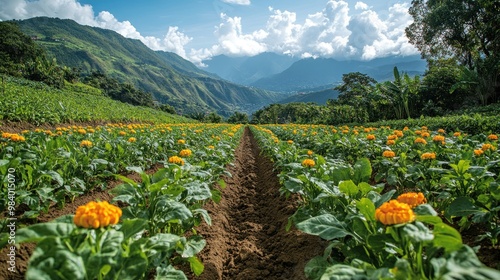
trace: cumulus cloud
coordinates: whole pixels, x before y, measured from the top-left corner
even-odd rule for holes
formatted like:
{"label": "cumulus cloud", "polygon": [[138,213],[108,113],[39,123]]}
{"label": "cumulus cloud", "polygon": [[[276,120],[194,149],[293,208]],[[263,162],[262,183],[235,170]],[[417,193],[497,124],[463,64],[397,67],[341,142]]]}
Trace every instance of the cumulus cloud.
{"label": "cumulus cloud", "polygon": [[230,4],[243,5],[250,5],[251,3],[251,1],[249,0],[222,0],[222,2]]}
{"label": "cumulus cloud", "polygon": [[102,11],[96,17],[91,5],[82,5],[76,0],[0,0],[0,20],[23,19],[40,16],[55,17],[74,20],[80,24],[98,27],[112,30],[125,37],[140,40],[147,46],[154,50],[161,50],[174,52],[183,57],[187,58],[184,47],[193,39],[184,34],[175,26],[169,28],[164,38],[158,38],[150,36],[142,36],[138,30],[128,21],[119,21],[114,15],[107,11]]}
{"label": "cumulus cloud", "polygon": [[[37,16],[46,16],[72,19],[81,24],[111,29],[126,37],[140,40],[147,46],[154,50],[161,50],[174,52],[198,65],[203,65],[203,61],[213,56],[221,54],[236,56],[250,56],[269,51],[282,53],[302,57],[329,57],[341,59],[371,59],[391,55],[407,55],[416,54],[417,50],[408,41],[403,30],[413,21],[408,13],[409,3],[400,3],[392,5],[383,16],[375,11],[364,2],[357,2],[353,7],[343,0],[328,0],[322,10],[305,16],[304,20],[299,23],[297,11],[282,10],[267,6],[269,16],[264,26],[256,30],[245,30],[242,21],[242,17],[229,15],[233,12],[229,10],[220,13],[220,21],[213,31],[217,43],[202,49],[191,49],[187,53],[186,46],[195,39],[186,35],[176,26],[169,27],[164,37],[143,36],[129,21],[120,21],[107,11],[102,11],[95,15],[91,5],[82,5],[76,0],[0,0],[0,20],[17,19],[24,19]],[[222,0],[225,4],[250,5],[251,0]]]}

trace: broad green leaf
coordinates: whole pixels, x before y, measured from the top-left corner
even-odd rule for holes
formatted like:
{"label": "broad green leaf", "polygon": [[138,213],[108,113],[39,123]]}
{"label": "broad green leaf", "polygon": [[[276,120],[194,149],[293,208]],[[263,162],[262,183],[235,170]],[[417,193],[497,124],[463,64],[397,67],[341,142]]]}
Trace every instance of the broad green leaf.
{"label": "broad green leaf", "polygon": [[119,265],[121,265],[121,269],[117,278],[121,280],[126,280],[143,279],[147,271],[148,263],[147,257],[141,252],[135,252],[135,253],[124,259]]}
{"label": "broad green leaf", "polygon": [[16,243],[33,242],[37,242],[42,240],[48,237],[63,237],[68,236],[78,227],[72,223],[48,222],[49,223],[40,223],[31,225],[25,228],[22,228],[16,231]]}
{"label": "broad green leaf", "polygon": [[362,279],[366,279],[366,275],[364,271],[364,270],[353,267],[348,265],[341,264],[337,264],[327,268],[324,273],[320,279],[323,280],[329,280],[333,279],[338,280],[343,280]]}
{"label": "broad green leaf", "polygon": [[375,206],[373,202],[369,199],[367,198],[362,198],[356,203],[356,207],[365,218],[369,221],[375,221]]}
{"label": "broad green leaf", "polygon": [[194,236],[188,240],[185,245],[182,255],[183,258],[187,258],[192,257],[199,253],[205,246],[206,244],[206,240],[199,236]]}
{"label": "broad green leaf", "polygon": [[330,264],[321,256],[317,256],[309,261],[306,265],[304,269],[305,274],[308,279],[320,279],[321,277],[324,273],[326,269]]}
{"label": "broad green leaf", "polygon": [[153,174],[151,178],[151,183],[156,183],[166,178],[168,178],[167,173],[168,175],[169,169],[167,168],[161,168]]}
{"label": "broad green leaf", "polygon": [[142,231],[145,230],[148,223],[148,221],[144,219],[135,218],[133,219],[126,219],[121,223],[121,227],[120,230],[123,234],[124,236],[124,240],[128,240],[128,239]]}
{"label": "broad green leaf", "polygon": [[351,168],[347,166],[337,166],[339,167],[335,167],[331,172],[332,180],[333,180],[333,184],[338,185],[341,181],[350,180],[351,178]]}
{"label": "broad green leaf", "polygon": [[284,188],[293,193],[297,193],[302,191],[303,189],[303,182],[300,180],[296,178],[292,177],[288,177],[284,183]]}
{"label": "broad green leaf", "polygon": [[211,226],[212,224],[211,218],[207,210],[200,208],[198,209],[193,209],[192,212],[194,215],[199,214],[201,215],[206,223]]}
{"label": "broad green leaf", "polygon": [[358,184],[362,182],[366,182],[370,179],[372,172],[372,168],[369,159],[365,158],[360,158],[354,165],[354,173],[353,180],[355,184]]}
{"label": "broad green leaf", "polygon": [[306,233],[319,236],[326,240],[330,240],[344,237],[351,234],[347,231],[343,223],[338,221],[336,217],[330,214],[325,214],[305,220],[295,225],[300,230]]}
{"label": "broad green leaf", "polygon": [[204,266],[202,262],[195,256],[193,256],[188,258],[188,261],[190,264],[191,271],[197,276],[200,276],[204,270]]}
{"label": "broad green leaf", "polygon": [[357,186],[353,181],[349,180],[347,181],[341,181],[338,186],[340,191],[343,193],[347,194],[350,197],[352,197],[356,195],[359,191],[358,187]]}
{"label": "broad green leaf", "polygon": [[167,267],[158,267],[157,270],[157,274],[155,278],[155,280],[188,280],[183,271],[175,269],[172,265],[168,265]]}
{"label": "broad green leaf", "polygon": [[358,188],[360,189],[362,197],[363,196],[364,196],[369,193],[369,192],[373,190],[372,186],[369,184],[365,182],[362,182],[358,184]]}
{"label": "broad green leaf", "polygon": [[417,216],[420,215],[437,216],[437,212],[428,204],[422,204],[420,205],[419,205],[413,209],[414,212]]}
{"label": "broad green leaf", "polygon": [[380,207],[383,203],[388,201],[392,199],[393,196],[396,191],[397,190],[390,190],[390,191],[382,195],[375,201],[374,202],[376,208]]}
{"label": "broad green leaf", "polygon": [[189,202],[196,201],[201,201],[209,199],[212,195],[209,186],[205,183],[199,181],[195,181],[185,185],[187,192],[186,200]]}
{"label": "broad green leaf", "polygon": [[407,224],[403,227],[403,231],[409,238],[415,242],[421,242],[432,241],[434,237],[432,231],[426,226],[422,223],[417,221],[412,224]]}
{"label": "broad green leaf", "polygon": [[462,238],[460,234],[457,230],[450,226],[444,223],[434,224],[433,234],[434,232],[434,246],[439,247],[443,247],[447,252],[451,252],[457,250],[462,247]]}
{"label": "broad green leaf", "polygon": [[471,198],[465,197],[461,196],[463,197],[457,197],[449,206],[446,210],[446,215],[453,216],[466,216],[478,213],[478,212],[482,212],[473,202]]}
{"label": "broad green leaf", "polygon": [[156,208],[155,214],[153,218],[159,221],[167,222],[171,220],[177,219],[182,221],[187,219],[192,218],[192,214],[190,210],[183,203],[172,200],[165,196],[160,199],[154,207]]}

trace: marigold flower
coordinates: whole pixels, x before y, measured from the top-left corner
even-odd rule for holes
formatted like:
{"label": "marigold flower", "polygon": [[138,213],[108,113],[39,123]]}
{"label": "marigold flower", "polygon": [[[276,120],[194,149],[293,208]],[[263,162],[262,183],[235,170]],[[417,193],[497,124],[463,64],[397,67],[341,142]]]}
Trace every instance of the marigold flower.
{"label": "marigold flower", "polygon": [[93,201],[78,207],[75,215],[73,219],[74,223],[78,226],[86,228],[96,228],[105,227],[109,225],[113,225],[117,224],[122,214],[122,210],[118,207],[110,204],[106,201],[100,202],[93,202]]}
{"label": "marigold flower", "polygon": [[307,153],[308,156],[312,156],[314,152],[312,150],[308,150]]}
{"label": "marigold flower", "polygon": [[210,145],[206,148],[210,149],[214,149],[215,147],[212,145]]}
{"label": "marigold flower", "polygon": [[498,136],[494,134],[489,134],[491,135],[488,135],[487,139],[493,141],[498,140]]}
{"label": "marigold flower", "polygon": [[79,134],[83,134],[82,135],[87,133],[86,130],[81,128],[82,129],[78,129],[77,131]]}
{"label": "marigold flower", "polygon": [[10,138],[12,134],[11,133],[3,132],[2,134],[2,138]]}
{"label": "marigold flower", "polygon": [[399,137],[397,135],[393,134],[388,136],[387,135],[387,140],[395,140]]}
{"label": "marigold flower", "polygon": [[426,138],[430,136],[430,133],[428,132],[422,132],[421,135],[421,137]]}
{"label": "marigold flower", "polygon": [[406,223],[411,222],[415,220],[415,215],[409,204],[403,203],[396,200],[391,200],[388,202],[383,203],[380,207],[376,209],[375,214],[375,218],[383,224],[386,225],[390,225]]}
{"label": "marigold flower", "polygon": [[124,131],[120,131],[119,134],[121,136],[125,136],[127,133]]}
{"label": "marigold flower", "polygon": [[403,135],[404,135],[402,131],[398,130],[394,130],[393,134],[397,136],[398,137],[403,137]]}
{"label": "marigold flower", "polygon": [[480,156],[485,152],[481,149],[475,149],[474,151],[474,155],[476,156]]}
{"label": "marigold flower", "polygon": [[454,132],[453,136],[455,137],[459,137],[461,134],[461,132]]}
{"label": "marigold flower", "polygon": [[394,145],[395,144],[395,140],[387,140],[386,144],[389,145]]}
{"label": "marigold flower", "polygon": [[440,134],[445,134],[445,130],[443,129],[438,129],[437,133],[438,132]]}
{"label": "marigold flower", "polygon": [[92,147],[93,143],[91,141],[87,140],[82,140],[80,144],[80,147],[88,147],[86,148]]}
{"label": "marigold flower", "polygon": [[293,140],[288,140],[287,143],[289,144],[293,144]]}
{"label": "marigold flower", "polygon": [[184,165],[184,161],[181,157],[175,156],[171,156],[168,160],[169,163],[177,164],[182,165]]}
{"label": "marigold flower", "polygon": [[137,141],[138,140],[134,137],[130,137],[128,140],[128,142],[133,143]]}
{"label": "marigold flower", "polygon": [[444,136],[440,135],[435,135],[432,140],[434,141],[432,142],[440,142],[444,144],[445,138]]}
{"label": "marigold flower", "polygon": [[385,150],[382,155],[383,157],[388,158],[392,158],[396,156],[395,152],[390,150]]}
{"label": "marigold flower", "polygon": [[398,196],[397,201],[408,204],[411,208],[413,208],[421,204],[423,204],[427,202],[426,198],[424,197],[423,193],[419,192],[420,193],[410,192],[409,193],[405,193]]}
{"label": "marigold flower", "polygon": [[315,165],[315,164],[314,160],[310,159],[306,159],[302,162],[302,166],[307,167],[314,167]]}
{"label": "marigold flower", "polygon": [[495,149],[495,148],[492,144],[486,143],[482,145],[481,148],[484,151],[490,150],[494,151]]}
{"label": "marigold flower", "polygon": [[371,134],[370,134],[366,136],[366,139],[371,141],[376,139],[375,135]]}
{"label": "marigold flower", "polygon": [[191,156],[192,152],[190,149],[184,149],[180,151],[179,154],[182,157],[187,157]]}
{"label": "marigold flower", "polygon": [[414,144],[421,144],[426,145],[427,143],[428,142],[424,139],[419,137],[420,138],[416,138],[414,141]]}
{"label": "marigold flower", "polygon": [[185,144],[185,140],[181,139],[180,138],[177,142],[177,144],[184,145]]}
{"label": "marigold flower", "polygon": [[422,134],[422,131],[421,130],[417,130],[416,129],[415,134],[420,135]]}
{"label": "marigold flower", "polygon": [[423,153],[421,156],[422,161],[423,160],[432,159],[436,159],[436,154],[432,152],[425,152],[427,153]]}
{"label": "marigold flower", "polygon": [[11,134],[10,136],[10,140],[14,141],[15,142],[23,142],[25,141],[25,137],[21,135],[15,134]]}

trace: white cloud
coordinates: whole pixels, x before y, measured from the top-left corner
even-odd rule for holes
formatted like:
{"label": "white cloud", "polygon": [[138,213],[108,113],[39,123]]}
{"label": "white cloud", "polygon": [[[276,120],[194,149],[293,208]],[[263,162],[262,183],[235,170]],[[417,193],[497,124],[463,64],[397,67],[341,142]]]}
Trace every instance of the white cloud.
{"label": "white cloud", "polygon": [[362,2],[356,2],[355,7],[356,10],[366,10],[368,9],[368,5],[366,3]]}
{"label": "white cloud", "polygon": [[222,2],[230,4],[243,5],[250,5],[251,3],[251,1],[249,0],[222,0]]}

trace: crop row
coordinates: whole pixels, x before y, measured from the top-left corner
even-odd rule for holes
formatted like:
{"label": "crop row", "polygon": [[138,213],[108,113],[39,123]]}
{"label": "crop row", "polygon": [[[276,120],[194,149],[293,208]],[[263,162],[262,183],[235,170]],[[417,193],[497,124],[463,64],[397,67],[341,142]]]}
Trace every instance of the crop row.
{"label": "crop row", "polygon": [[[91,127],[61,127],[54,130],[25,131],[21,134],[2,133],[0,153],[3,159],[0,163],[4,186],[2,198],[3,230],[11,217],[30,219],[57,205],[62,206],[75,197],[96,188],[106,190],[109,180],[116,179],[123,182],[110,190],[114,197],[111,202],[94,202],[80,206],[76,212],[46,223],[37,223],[18,229],[15,235],[15,243],[36,242],[37,246],[31,257],[26,275],[26,279],[140,279],[153,272],[158,278],[168,276],[172,279],[186,279],[185,273],[177,268],[186,261],[194,274],[199,275],[203,270],[203,265],[195,255],[205,247],[205,240],[197,234],[195,227],[203,221],[211,225],[211,218],[203,207],[208,200],[219,201],[221,196],[220,190],[214,188],[217,182],[224,188],[224,183],[219,177],[224,174],[229,175],[224,166],[232,160],[235,146],[242,131],[241,126],[186,124],[182,125],[110,124],[105,126]],[[1,235],[2,246],[11,242],[9,234],[5,233]],[[125,173],[136,173],[140,179],[134,180],[125,177]],[[10,200],[9,191],[13,194]]]}
{"label": "crop row", "polygon": [[252,126],[261,145],[274,160],[280,171],[281,191],[284,195],[299,194],[302,204],[290,219],[290,224],[307,233],[319,236],[330,241],[323,256],[319,256],[310,261],[306,268],[306,275],[311,279],[494,279],[500,278],[500,272],[483,265],[472,248],[464,244],[459,230],[478,224],[483,230],[477,237],[488,245],[497,246],[500,232],[500,202],[498,136],[489,132],[469,135],[459,131],[429,130],[425,127],[396,130],[386,127],[348,127],[285,125]]}

